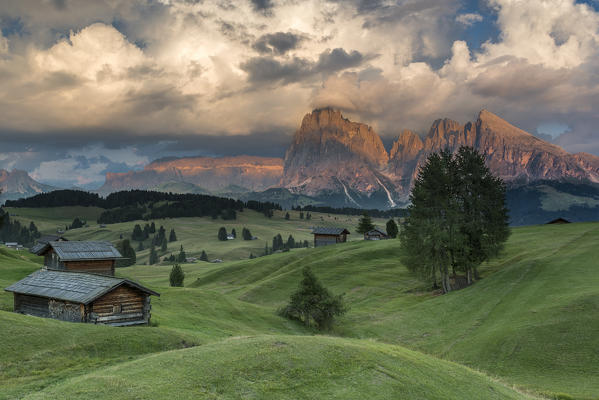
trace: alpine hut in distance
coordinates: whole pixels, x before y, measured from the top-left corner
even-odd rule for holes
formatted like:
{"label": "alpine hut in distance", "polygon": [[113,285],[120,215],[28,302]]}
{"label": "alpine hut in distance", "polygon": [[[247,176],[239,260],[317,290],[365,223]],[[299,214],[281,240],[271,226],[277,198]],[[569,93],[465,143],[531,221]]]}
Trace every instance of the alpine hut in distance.
{"label": "alpine hut in distance", "polygon": [[346,242],[347,240],[347,235],[351,233],[345,228],[331,227],[316,227],[311,231],[314,236],[314,247],[317,247]]}
{"label": "alpine hut in distance", "polygon": [[4,289],[14,295],[14,312],[72,322],[84,322],[116,326],[143,325],[149,324],[151,313],[150,296],[159,294],[136,283],[127,279],[95,274],[67,271],[53,270],[42,268],[23,279]]}
{"label": "alpine hut in distance", "polygon": [[44,257],[44,265],[50,269],[56,270],[77,271],[114,276],[114,272],[116,260],[122,258],[121,254],[118,251],[111,243],[98,241],[49,241],[49,242],[35,246],[32,250],[36,255]]}

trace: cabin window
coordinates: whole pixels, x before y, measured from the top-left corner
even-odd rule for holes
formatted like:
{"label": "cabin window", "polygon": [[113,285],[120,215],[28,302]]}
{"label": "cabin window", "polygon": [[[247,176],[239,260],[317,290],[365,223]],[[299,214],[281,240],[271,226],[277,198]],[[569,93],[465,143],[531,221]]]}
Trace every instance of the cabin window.
{"label": "cabin window", "polygon": [[116,305],[113,305],[113,313],[118,314],[116,313],[121,313],[122,311],[122,305],[120,304]]}

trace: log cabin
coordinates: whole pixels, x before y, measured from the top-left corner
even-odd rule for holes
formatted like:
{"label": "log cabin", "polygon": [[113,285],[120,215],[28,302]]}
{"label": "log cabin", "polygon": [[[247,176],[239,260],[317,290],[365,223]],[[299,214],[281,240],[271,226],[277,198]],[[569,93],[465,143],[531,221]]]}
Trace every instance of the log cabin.
{"label": "log cabin", "polygon": [[19,313],[73,322],[82,322],[115,326],[148,325],[150,321],[151,311],[150,295],[159,296],[160,294],[127,279],[87,273],[54,270],[43,268],[6,288],[5,291],[12,292],[14,299],[14,311]]}
{"label": "log cabin", "polygon": [[347,235],[351,233],[345,228],[331,227],[316,227],[311,231],[314,236],[314,247],[318,247],[323,246],[340,243],[345,243],[347,240]]}
{"label": "log cabin", "polygon": [[123,258],[116,248],[109,242],[91,241],[51,241],[41,246],[35,248],[35,254],[44,257],[44,264],[48,269],[86,272],[114,276],[116,259]]}
{"label": "log cabin", "polygon": [[389,238],[389,237],[386,232],[378,228],[376,228],[372,230],[365,233],[364,234],[364,239],[367,240],[385,240]]}

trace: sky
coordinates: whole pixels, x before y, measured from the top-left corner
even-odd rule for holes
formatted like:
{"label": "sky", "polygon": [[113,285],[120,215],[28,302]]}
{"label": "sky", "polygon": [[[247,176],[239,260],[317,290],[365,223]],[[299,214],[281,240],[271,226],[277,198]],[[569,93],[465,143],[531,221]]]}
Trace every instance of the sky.
{"label": "sky", "polygon": [[243,154],[282,157],[303,116],[316,107],[336,107],[351,119],[372,125],[388,145],[405,128],[424,135],[435,119],[446,117],[465,123],[474,120],[481,109],[487,109],[528,131],[574,152],[584,151],[599,155],[599,1],[595,0],[303,0],[203,0],[9,0],[0,2],[0,168],[26,170],[38,181],[59,186],[94,188],[103,184],[105,173],[140,169],[153,159],[176,156],[218,156]]}

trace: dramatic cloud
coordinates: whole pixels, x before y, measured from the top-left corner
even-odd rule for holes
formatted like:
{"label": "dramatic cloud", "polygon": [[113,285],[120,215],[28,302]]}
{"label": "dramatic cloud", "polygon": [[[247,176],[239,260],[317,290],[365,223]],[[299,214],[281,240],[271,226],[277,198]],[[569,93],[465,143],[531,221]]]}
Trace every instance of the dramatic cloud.
{"label": "dramatic cloud", "polygon": [[301,41],[304,40],[304,36],[295,34],[290,32],[277,32],[275,33],[262,35],[255,43],[253,46],[254,49],[263,54],[275,54],[282,55],[298,47]]}
{"label": "dramatic cloud", "polygon": [[349,117],[371,123],[383,136],[393,137],[406,127],[425,133],[434,118],[446,116],[462,121],[472,120],[480,109],[488,108],[527,130],[541,135],[546,124],[568,127],[555,141],[572,151],[585,150],[599,154],[597,131],[599,124],[599,13],[592,6],[571,0],[484,0],[476,8],[461,0],[349,1],[327,0],[288,1],[256,0],[242,2],[209,0],[53,1],[24,0],[0,4],[0,167],[25,168],[44,181],[53,182],[71,167],[83,171],[72,183],[91,185],[106,172],[140,167],[137,162],[116,159],[108,150],[121,147],[131,160],[149,160],[164,155],[222,155],[243,152],[283,156],[286,142],[305,114],[313,107],[330,106],[341,108]]}

